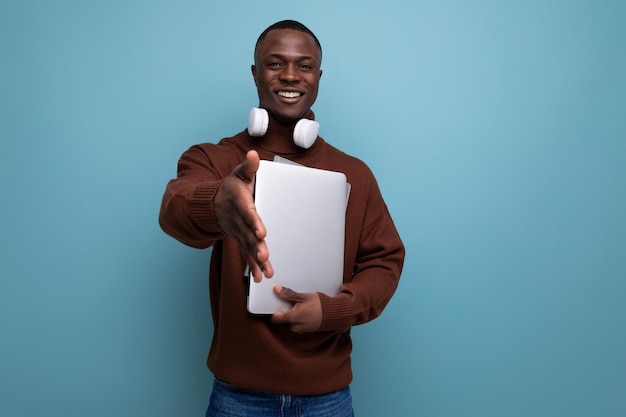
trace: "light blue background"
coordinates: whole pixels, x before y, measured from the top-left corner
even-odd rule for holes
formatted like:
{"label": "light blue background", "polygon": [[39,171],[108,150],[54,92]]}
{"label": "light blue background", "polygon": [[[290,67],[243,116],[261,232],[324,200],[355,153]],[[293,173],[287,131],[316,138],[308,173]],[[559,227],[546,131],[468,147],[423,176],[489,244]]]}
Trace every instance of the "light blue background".
{"label": "light blue background", "polygon": [[626,2],[589,0],[471,1],[200,1],[59,1],[3,0],[0,6],[1,63],[0,158],[2,200],[0,206],[0,416],[201,416],[210,390],[210,376],[204,364],[211,333],[207,288],[208,252],[188,248],[161,233],[157,221],[161,195],[181,153],[196,142],[214,141],[244,129],[248,109],[258,103],[249,68],[255,39],[267,25],[284,18],[300,19],[318,34],[324,48],[323,76],[316,112],[325,139],[366,161],[374,171],[408,250],[405,269],[397,294],[379,320],[354,329],[354,406],[359,417],[404,416],[447,417],[619,417],[626,413]]}

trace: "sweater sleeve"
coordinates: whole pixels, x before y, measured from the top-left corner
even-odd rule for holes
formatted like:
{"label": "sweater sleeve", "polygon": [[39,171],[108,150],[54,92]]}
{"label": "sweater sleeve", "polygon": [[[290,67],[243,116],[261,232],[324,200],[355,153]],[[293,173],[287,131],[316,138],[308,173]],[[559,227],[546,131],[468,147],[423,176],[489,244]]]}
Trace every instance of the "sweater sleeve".
{"label": "sweater sleeve", "polygon": [[370,181],[366,207],[361,229],[358,233],[358,242],[352,277],[349,282],[344,283],[338,295],[333,297],[320,293],[323,315],[323,319],[320,331],[331,331],[344,332],[349,330],[351,326],[365,323],[374,319],[380,315],[396,290],[400,277],[404,261],[405,249],[375,181],[372,176]]}
{"label": "sweater sleeve", "polygon": [[215,196],[223,181],[224,173],[220,172],[219,168],[214,166],[203,148],[199,146],[194,146],[184,153],[179,160],[177,177],[167,184],[162,201],[159,217],[159,223],[164,232],[187,245],[196,248],[205,248],[210,246],[218,240],[223,238],[224,234],[219,225],[216,218],[213,204]]}

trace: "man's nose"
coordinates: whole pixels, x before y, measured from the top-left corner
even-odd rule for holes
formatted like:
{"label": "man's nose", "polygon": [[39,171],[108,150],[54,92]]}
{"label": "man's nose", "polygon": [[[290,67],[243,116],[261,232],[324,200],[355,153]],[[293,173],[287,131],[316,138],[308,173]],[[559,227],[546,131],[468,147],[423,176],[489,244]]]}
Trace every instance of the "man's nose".
{"label": "man's nose", "polygon": [[281,79],[288,82],[294,82],[299,80],[300,76],[298,71],[295,65],[287,65],[281,73]]}

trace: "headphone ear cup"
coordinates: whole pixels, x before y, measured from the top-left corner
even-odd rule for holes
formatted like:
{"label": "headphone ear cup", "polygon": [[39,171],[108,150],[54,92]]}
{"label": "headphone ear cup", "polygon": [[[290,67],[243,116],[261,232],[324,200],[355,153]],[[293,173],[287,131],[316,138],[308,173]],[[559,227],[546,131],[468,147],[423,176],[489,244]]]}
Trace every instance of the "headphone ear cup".
{"label": "headphone ear cup", "polygon": [[319,124],[315,121],[307,119],[302,119],[297,122],[294,128],[293,137],[294,143],[298,146],[302,148],[307,149],[311,147],[317,139],[319,131]]}
{"label": "headphone ear cup", "polygon": [[248,131],[251,136],[255,137],[259,137],[263,136],[267,132],[269,124],[269,115],[266,109],[259,108],[251,108],[248,119]]}

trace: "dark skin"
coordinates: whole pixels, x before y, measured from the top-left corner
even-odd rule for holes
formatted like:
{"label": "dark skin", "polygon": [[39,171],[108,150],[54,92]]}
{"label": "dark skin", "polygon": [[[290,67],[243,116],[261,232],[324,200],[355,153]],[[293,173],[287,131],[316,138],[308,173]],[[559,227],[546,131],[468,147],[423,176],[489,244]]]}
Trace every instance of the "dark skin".
{"label": "dark skin", "polygon": [[[255,50],[255,63],[251,68],[259,98],[259,107],[265,108],[269,113],[271,118],[286,124],[293,124],[307,115],[316,99],[321,75],[321,53],[314,40],[309,34],[291,29],[276,29],[268,33]],[[264,277],[271,278],[274,272],[269,259],[269,250],[265,241],[267,231],[256,210],[253,197],[255,174],[259,166],[260,159],[257,151],[248,151],[245,160],[226,178],[216,194],[214,204],[216,217],[222,230],[237,241],[256,282],[260,282]],[[323,319],[320,299],[317,293],[300,293],[277,285],[273,288],[278,296],[292,304],[291,308],[276,313],[271,317],[274,323],[289,325],[291,330],[297,333],[313,332],[319,329]]]}
{"label": "dark skin", "polygon": [[293,30],[283,29],[269,32],[266,38],[260,42],[255,52],[255,63],[251,68],[260,101],[259,106],[266,109],[275,118],[287,124],[296,122],[308,114],[317,97],[319,83],[322,73],[320,69],[321,61],[321,53],[312,37],[305,33]]}

